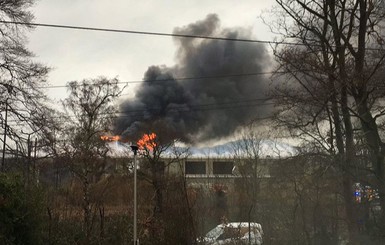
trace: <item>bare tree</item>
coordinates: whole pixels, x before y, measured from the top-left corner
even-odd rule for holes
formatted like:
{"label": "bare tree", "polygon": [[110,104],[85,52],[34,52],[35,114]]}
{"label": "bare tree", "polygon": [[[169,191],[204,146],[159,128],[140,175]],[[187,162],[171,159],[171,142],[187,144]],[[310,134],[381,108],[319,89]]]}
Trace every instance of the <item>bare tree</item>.
{"label": "bare tree", "polygon": [[[188,222],[191,222],[191,230],[193,230],[192,218],[187,193],[187,187],[184,178],[179,178],[179,180],[175,182],[175,177],[167,170],[172,168],[179,171],[178,167],[181,161],[187,157],[189,153],[188,149],[175,146],[177,145],[178,140],[170,140],[170,134],[159,125],[155,123],[150,128],[157,128],[152,132],[145,133],[138,142],[139,150],[139,154],[141,158],[139,173],[140,178],[146,180],[152,187],[154,192],[153,199],[153,210],[151,215],[148,219],[148,226],[150,239],[154,239],[159,243],[170,241],[165,236],[165,232],[169,232],[168,230],[167,224],[164,223],[166,219],[165,214],[173,208],[169,206],[165,207],[165,203],[170,203],[170,200],[167,200],[167,193],[172,193],[171,189],[180,189],[176,192],[181,196],[174,196],[173,199],[178,198],[184,203],[187,205],[187,212],[190,216],[186,217]],[[176,203],[173,207],[179,207]]]}
{"label": "bare tree", "polygon": [[105,132],[109,132],[116,110],[113,104],[114,99],[118,97],[121,92],[116,79],[110,80],[102,77],[96,79],[88,80],[84,80],[80,82],[69,82],[69,88],[70,96],[62,102],[66,113],[62,136],[60,143],[61,154],[65,156],[75,177],[80,181],[82,188],[82,204],[84,223],[84,228],[88,242],[93,228],[92,219],[97,197],[104,193],[92,193],[92,188],[102,177],[105,171],[108,148],[105,142],[100,138]]}
{"label": "bare tree", "polygon": [[321,1],[285,0],[277,0],[281,18],[275,23],[284,38],[289,38],[298,44],[275,49],[275,54],[280,65],[279,69],[290,75],[285,77],[284,89],[277,90],[277,97],[282,106],[279,121],[298,135],[307,139],[311,138],[317,141],[324,150],[335,156],[335,164],[340,166],[345,199],[346,212],[351,243],[358,231],[352,196],[352,187],[355,176],[351,174],[351,169],[357,166],[356,157],[356,129],[363,132],[375,177],[373,183],[379,190],[383,221],[385,216],[384,163],[384,146],[378,126],[382,119],[381,97],[384,93],[382,83],[382,79],[379,75],[383,69],[384,53],[381,28],[384,22],[384,1],[350,0]]}
{"label": "bare tree", "polygon": [[244,218],[248,218],[246,220],[250,222],[257,222],[256,217],[258,202],[258,196],[262,175],[265,173],[262,169],[264,165],[260,163],[264,160],[262,156],[262,145],[263,143],[262,134],[257,131],[257,125],[253,123],[249,125],[240,133],[239,138],[232,143],[232,147],[235,163],[237,175],[241,176],[239,190],[242,190],[239,195],[247,195],[243,197],[240,197],[240,201],[247,207],[247,216],[241,215]]}
{"label": "bare tree", "polygon": [[[49,69],[42,65],[33,61],[33,54],[25,48],[26,39],[24,32],[32,29],[32,26],[27,25],[23,26],[18,26],[11,24],[2,24],[0,31],[0,92],[2,96],[0,99],[0,121],[3,131],[3,137],[1,137],[3,152],[2,169],[4,169],[4,156],[5,152],[18,153],[24,153],[21,150],[28,140],[29,135],[33,134],[37,137],[41,130],[49,121],[49,112],[46,102],[46,97],[43,91],[43,87],[46,81],[46,75]],[[0,2],[0,20],[9,21],[13,21],[29,23],[33,18],[33,14],[28,10],[34,4],[34,0],[19,0],[15,1],[4,1]]]}

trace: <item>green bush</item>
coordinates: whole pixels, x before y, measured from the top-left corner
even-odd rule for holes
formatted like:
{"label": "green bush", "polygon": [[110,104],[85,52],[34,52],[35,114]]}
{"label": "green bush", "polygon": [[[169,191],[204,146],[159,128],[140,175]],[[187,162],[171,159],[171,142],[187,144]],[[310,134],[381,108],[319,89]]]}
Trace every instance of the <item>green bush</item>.
{"label": "green bush", "polygon": [[0,244],[43,244],[42,239],[42,230],[43,200],[41,192],[36,187],[26,188],[20,176],[15,174],[4,173],[0,173]]}

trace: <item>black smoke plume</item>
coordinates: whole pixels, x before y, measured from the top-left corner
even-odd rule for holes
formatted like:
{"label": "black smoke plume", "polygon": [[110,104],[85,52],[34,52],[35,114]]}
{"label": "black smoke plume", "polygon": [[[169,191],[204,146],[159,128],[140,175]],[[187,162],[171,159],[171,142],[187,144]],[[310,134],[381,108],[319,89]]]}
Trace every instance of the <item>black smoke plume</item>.
{"label": "black smoke plume", "polygon": [[[166,133],[168,139],[179,139],[188,143],[196,143],[228,136],[232,134],[239,127],[258,117],[264,116],[269,112],[269,107],[256,105],[263,103],[260,99],[265,97],[267,81],[264,75],[241,75],[264,72],[270,63],[270,59],[265,46],[256,43],[190,38],[173,38],[177,47],[175,67],[157,66],[151,66],[145,73],[143,82],[139,87],[134,98],[124,101],[120,106],[120,111],[124,113],[116,122],[115,128],[117,133],[133,138],[150,131]],[[228,29],[221,29],[219,25],[219,18],[214,14],[210,14],[204,20],[179,28],[174,29],[174,34],[189,34],[205,36],[218,36],[235,39],[252,39],[251,30],[246,28]]]}

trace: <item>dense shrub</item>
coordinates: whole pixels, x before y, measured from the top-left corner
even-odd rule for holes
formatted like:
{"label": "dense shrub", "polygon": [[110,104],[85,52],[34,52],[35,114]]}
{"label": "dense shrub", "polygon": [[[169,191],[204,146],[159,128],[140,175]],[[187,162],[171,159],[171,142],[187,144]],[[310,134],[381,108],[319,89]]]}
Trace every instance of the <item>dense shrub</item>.
{"label": "dense shrub", "polygon": [[42,192],[35,187],[26,187],[23,182],[21,177],[15,174],[1,173],[0,176],[0,244],[43,244],[42,239],[42,225],[43,203]]}

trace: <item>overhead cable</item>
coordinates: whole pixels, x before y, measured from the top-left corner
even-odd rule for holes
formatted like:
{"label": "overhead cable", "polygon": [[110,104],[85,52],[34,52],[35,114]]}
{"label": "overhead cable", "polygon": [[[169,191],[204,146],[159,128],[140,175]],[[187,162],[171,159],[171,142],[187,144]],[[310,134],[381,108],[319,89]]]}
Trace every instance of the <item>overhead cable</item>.
{"label": "overhead cable", "polygon": [[[225,41],[242,42],[255,43],[275,45],[284,45],[314,47],[322,47],[323,45],[315,43],[299,43],[283,41],[273,41],[250,39],[238,38],[234,38],[215,36],[211,36],[188,34],[180,34],[174,33],[156,32],[144,31],[132,30],[118,29],[104,28],[92,27],[69,25],[53,24],[30,22],[10,21],[4,20],[0,20],[0,23],[7,24],[22,25],[27,26],[44,27],[55,28],[70,29],[90,31],[109,32],[141,35],[160,36],[184,38],[207,39]],[[385,51],[381,48],[373,48],[367,47],[366,50],[379,51]],[[336,47],[334,44],[330,47]],[[358,47],[352,47],[356,49]]]}
{"label": "overhead cable", "polygon": [[233,38],[214,36],[209,36],[189,34],[182,34],[159,32],[154,32],[144,31],[130,30],[118,29],[102,28],[90,27],[69,25],[51,24],[41,23],[12,21],[0,20],[0,23],[7,24],[21,25],[30,26],[42,27],[57,28],[70,29],[91,31],[112,32],[117,33],[134,34],[141,35],[162,36],[182,38],[187,38],[206,39],[227,41],[242,42],[256,43],[267,44],[277,44],[301,46],[303,45],[302,43],[282,42],[251,39]]}
{"label": "overhead cable", "polygon": [[[152,83],[160,82],[179,81],[195,80],[214,79],[225,78],[238,77],[255,76],[264,75],[268,75],[284,73],[286,72],[281,72],[277,71],[279,72],[266,72],[244,73],[234,74],[218,75],[210,76],[188,77],[175,77],[158,79],[142,80],[134,80],[122,82],[118,82],[115,84],[127,84],[125,85],[131,84],[151,82]],[[40,89],[49,88],[47,89],[54,88],[62,88],[69,87],[69,85],[52,85],[48,86],[40,86],[35,88],[42,88]],[[78,86],[82,86],[82,84],[78,84]]]}

